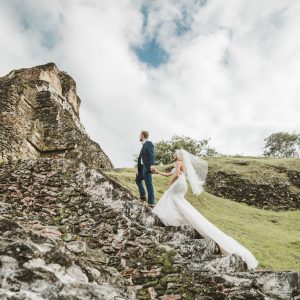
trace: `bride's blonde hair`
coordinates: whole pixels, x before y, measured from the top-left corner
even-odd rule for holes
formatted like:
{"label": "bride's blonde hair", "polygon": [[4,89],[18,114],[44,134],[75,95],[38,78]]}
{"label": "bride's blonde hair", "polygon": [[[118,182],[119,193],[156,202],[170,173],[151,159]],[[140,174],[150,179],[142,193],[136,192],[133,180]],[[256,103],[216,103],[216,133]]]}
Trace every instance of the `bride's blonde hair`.
{"label": "bride's blonde hair", "polygon": [[178,160],[182,161],[183,159],[183,158],[182,154],[181,149],[176,149],[175,152],[175,154]]}

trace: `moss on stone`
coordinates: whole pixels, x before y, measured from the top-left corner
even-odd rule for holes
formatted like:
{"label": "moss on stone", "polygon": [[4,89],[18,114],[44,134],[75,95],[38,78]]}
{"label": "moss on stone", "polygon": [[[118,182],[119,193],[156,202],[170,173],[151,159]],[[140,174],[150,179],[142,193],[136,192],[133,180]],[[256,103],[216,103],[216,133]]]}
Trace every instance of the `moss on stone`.
{"label": "moss on stone", "polygon": [[[239,241],[253,252],[260,262],[260,266],[274,270],[284,270],[291,269],[300,271],[300,265],[295,263],[299,255],[299,249],[295,243],[299,238],[300,225],[299,221],[300,217],[300,211],[270,211],[258,208],[234,201],[229,198],[215,196],[207,192],[202,193],[200,196],[195,196],[189,191],[185,197],[206,217],[224,231]],[[135,169],[123,169],[115,172],[109,172],[107,173],[138,197],[138,191],[135,182]],[[270,159],[252,158],[251,160],[256,161],[263,167],[268,168],[267,164],[278,167],[283,166],[290,172],[300,173],[299,163],[300,159]],[[158,201],[168,186],[169,179],[154,175],[153,177],[155,189],[155,199]],[[215,160],[219,169],[225,161],[235,166],[234,162],[243,158],[228,158],[210,158],[210,165]],[[276,176],[276,169],[272,169],[273,171],[271,179]],[[244,168],[253,168],[250,166],[244,165]],[[215,171],[213,164],[210,171]],[[170,166],[166,166],[162,168],[170,168]],[[294,177],[296,181],[295,173]]]}

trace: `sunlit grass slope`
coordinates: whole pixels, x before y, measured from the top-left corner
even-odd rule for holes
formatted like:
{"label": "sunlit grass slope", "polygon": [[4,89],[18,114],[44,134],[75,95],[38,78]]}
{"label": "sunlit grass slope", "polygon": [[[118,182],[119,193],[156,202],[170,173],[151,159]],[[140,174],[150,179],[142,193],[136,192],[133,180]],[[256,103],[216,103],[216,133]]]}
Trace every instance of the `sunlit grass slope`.
{"label": "sunlit grass slope", "polygon": [[[293,211],[275,212],[260,209],[226,199],[220,198],[205,192],[199,196],[195,196],[189,191],[186,197],[201,213],[222,230],[237,240],[251,250],[260,262],[260,267],[275,270],[295,270],[300,272],[300,211]],[[135,181],[135,169],[124,169],[107,173],[138,196]],[[168,185],[169,178],[154,175],[155,197],[157,202]]]}

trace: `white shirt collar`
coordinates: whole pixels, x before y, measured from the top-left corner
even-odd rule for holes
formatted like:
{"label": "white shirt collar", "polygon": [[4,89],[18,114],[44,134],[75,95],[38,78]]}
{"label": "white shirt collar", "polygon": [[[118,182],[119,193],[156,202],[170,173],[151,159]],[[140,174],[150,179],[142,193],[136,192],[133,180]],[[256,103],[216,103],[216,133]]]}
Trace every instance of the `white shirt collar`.
{"label": "white shirt collar", "polygon": [[148,140],[149,139],[145,139],[142,143],[143,146]]}

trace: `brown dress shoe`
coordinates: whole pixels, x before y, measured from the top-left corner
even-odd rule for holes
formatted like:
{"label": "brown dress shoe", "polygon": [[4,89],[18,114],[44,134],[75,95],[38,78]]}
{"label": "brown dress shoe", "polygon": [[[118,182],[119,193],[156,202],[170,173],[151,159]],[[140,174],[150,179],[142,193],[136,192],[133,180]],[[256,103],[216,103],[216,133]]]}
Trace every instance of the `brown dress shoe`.
{"label": "brown dress shoe", "polygon": [[146,196],[142,196],[141,198],[140,196],[140,200],[144,201],[148,201],[147,200]]}

